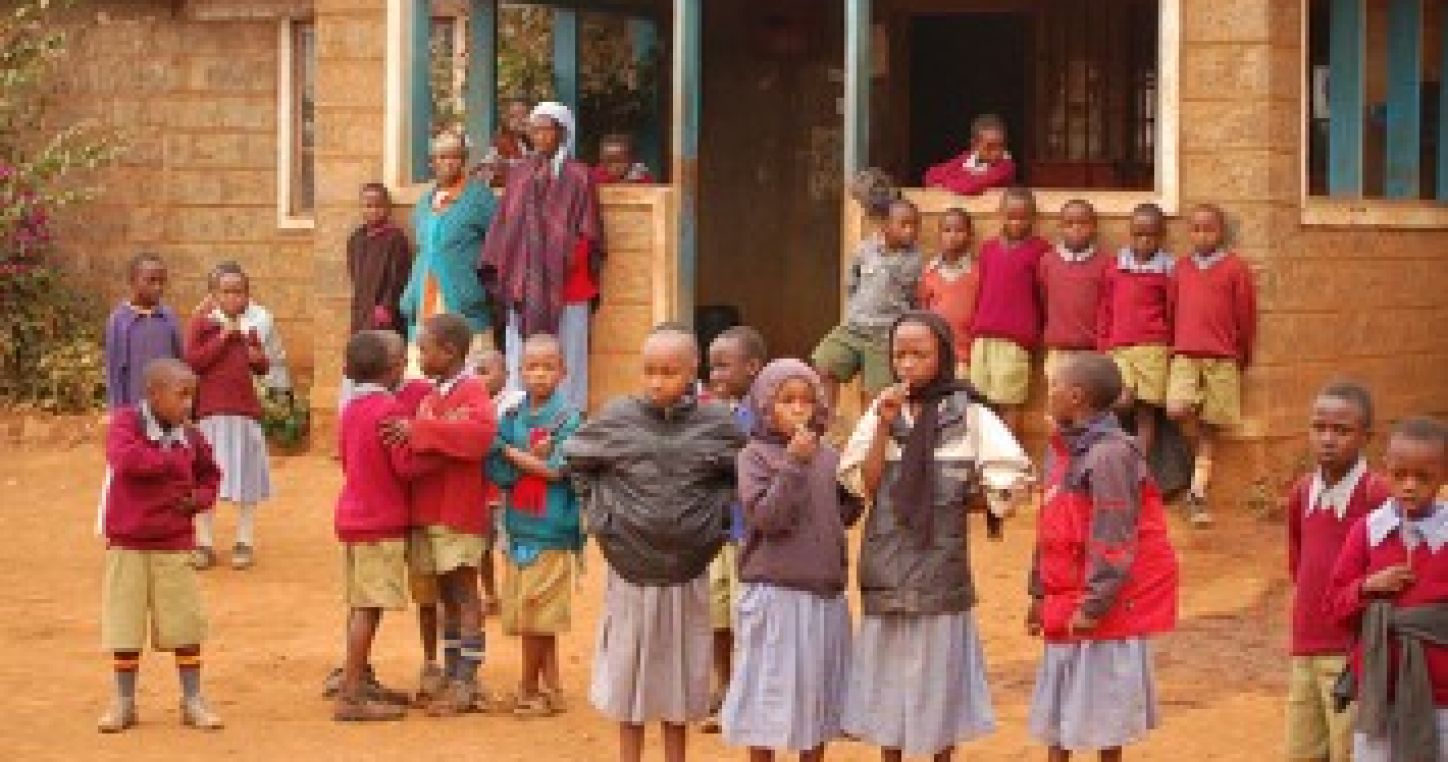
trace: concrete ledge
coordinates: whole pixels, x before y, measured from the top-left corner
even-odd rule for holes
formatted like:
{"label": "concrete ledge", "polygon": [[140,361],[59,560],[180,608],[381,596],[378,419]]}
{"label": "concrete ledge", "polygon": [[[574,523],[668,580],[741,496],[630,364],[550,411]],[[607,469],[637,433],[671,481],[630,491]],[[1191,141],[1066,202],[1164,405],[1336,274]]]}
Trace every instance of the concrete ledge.
{"label": "concrete ledge", "polygon": [[1415,200],[1399,201],[1394,200],[1309,198],[1303,201],[1301,221],[1304,226],[1334,227],[1373,227],[1399,229],[1448,229],[1448,203]]}

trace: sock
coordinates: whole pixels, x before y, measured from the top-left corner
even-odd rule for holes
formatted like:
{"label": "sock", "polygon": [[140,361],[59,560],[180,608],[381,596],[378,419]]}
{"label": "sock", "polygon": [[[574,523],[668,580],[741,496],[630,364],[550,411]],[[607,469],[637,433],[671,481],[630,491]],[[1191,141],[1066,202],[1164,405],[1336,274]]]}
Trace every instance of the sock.
{"label": "sock", "polygon": [[213,518],[212,511],[204,511],[194,516],[194,524],[196,544],[200,547],[209,548],[213,547]]}
{"label": "sock", "polygon": [[117,694],[118,698],[124,702],[134,702],[138,676],[139,660],[139,654],[132,652],[118,652],[113,655],[113,665]]}
{"label": "sock", "polygon": [[445,675],[452,678],[456,674],[460,660],[460,654],[461,644],[459,631],[444,629],[442,641],[443,655],[443,670]]}
{"label": "sock", "polygon": [[201,658],[200,654],[185,654],[177,653],[175,658],[183,696],[186,700],[200,696],[200,678]]}
{"label": "sock", "polygon": [[1194,461],[1193,471],[1190,486],[1190,493],[1198,497],[1205,497],[1212,470],[1212,459],[1199,456]]}
{"label": "sock", "polygon": [[480,633],[475,637],[462,637],[461,642],[460,659],[455,678],[471,682],[475,680],[478,669],[483,660],[484,650],[484,635]]}
{"label": "sock", "polygon": [[252,503],[238,503],[238,514],[235,541],[238,545],[254,546],[254,529],[256,505]]}

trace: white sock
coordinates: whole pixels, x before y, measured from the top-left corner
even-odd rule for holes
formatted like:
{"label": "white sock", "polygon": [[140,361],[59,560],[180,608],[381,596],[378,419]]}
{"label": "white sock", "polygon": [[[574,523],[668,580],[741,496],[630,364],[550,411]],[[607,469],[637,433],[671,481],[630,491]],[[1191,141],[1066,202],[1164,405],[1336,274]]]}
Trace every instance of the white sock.
{"label": "white sock", "polygon": [[200,547],[208,548],[213,547],[213,518],[212,511],[205,511],[195,515],[193,520],[195,533],[196,544]]}
{"label": "white sock", "polygon": [[237,503],[238,517],[236,531],[236,544],[241,545],[254,546],[254,526],[256,505],[252,503]]}

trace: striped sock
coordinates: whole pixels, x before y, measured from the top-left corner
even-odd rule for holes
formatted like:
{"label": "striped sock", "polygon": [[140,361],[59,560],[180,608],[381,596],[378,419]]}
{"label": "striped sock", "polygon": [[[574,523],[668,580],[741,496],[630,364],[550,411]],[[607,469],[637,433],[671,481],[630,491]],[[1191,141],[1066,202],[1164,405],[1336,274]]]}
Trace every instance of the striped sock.
{"label": "striped sock", "polygon": [[471,682],[475,680],[478,669],[483,660],[484,654],[484,635],[480,633],[474,637],[462,637],[461,642],[460,660],[455,678]]}
{"label": "striped sock", "polygon": [[442,641],[443,655],[443,672],[450,677],[456,674],[460,660],[460,651],[462,646],[459,631],[450,629],[444,629]]}
{"label": "striped sock", "polygon": [[183,696],[189,699],[200,695],[200,670],[202,661],[199,653],[185,653],[177,652],[175,658]]}
{"label": "striped sock", "polygon": [[122,701],[130,702],[134,700],[138,676],[139,662],[139,652],[115,652],[113,656],[113,665],[117,694]]}

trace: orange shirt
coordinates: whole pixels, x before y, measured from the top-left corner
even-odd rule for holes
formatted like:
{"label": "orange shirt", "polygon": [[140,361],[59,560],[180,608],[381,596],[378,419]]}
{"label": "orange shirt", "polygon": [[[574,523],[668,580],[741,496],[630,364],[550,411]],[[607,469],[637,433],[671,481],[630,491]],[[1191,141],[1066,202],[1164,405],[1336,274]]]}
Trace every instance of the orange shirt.
{"label": "orange shirt", "polygon": [[979,272],[973,261],[966,256],[952,266],[936,257],[927,266],[920,279],[917,291],[919,306],[940,315],[951,327],[955,337],[956,359],[960,362],[968,362],[972,337],[969,330],[974,313],[979,286]]}

